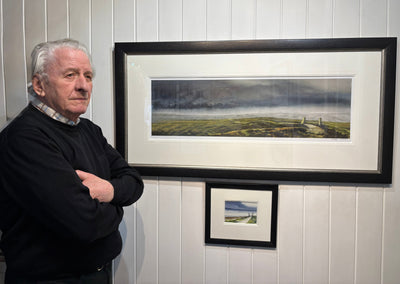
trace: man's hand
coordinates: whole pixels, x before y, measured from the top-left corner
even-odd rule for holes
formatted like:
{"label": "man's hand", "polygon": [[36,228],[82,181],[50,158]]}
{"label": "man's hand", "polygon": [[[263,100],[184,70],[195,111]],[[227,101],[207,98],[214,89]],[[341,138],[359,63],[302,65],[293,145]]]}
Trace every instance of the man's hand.
{"label": "man's hand", "polygon": [[111,183],[106,180],[100,178],[93,174],[79,170],[76,170],[76,172],[79,177],[84,185],[89,188],[90,195],[93,199],[97,199],[101,202],[109,202],[113,199],[114,195],[114,189]]}

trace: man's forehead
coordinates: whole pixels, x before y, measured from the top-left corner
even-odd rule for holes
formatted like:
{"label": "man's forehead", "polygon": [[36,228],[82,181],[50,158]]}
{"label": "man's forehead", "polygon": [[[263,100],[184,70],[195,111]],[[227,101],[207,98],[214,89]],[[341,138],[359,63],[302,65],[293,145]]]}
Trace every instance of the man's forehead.
{"label": "man's forehead", "polygon": [[[67,69],[74,68],[75,70],[77,66],[83,67],[83,66],[91,71],[92,69],[89,58],[88,57],[85,52],[81,50],[67,47],[62,47],[55,50],[54,55],[54,59],[52,63],[54,63],[60,67]],[[51,62],[50,65],[52,65]]]}

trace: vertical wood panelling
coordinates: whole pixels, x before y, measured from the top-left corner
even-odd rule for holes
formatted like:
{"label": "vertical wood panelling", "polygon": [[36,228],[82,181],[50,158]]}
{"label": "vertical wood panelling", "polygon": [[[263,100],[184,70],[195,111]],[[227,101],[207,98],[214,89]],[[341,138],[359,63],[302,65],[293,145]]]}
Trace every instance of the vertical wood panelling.
{"label": "vertical wood panelling", "polygon": [[[144,179],[144,185],[145,185],[143,194],[137,203],[137,237],[136,235],[137,242],[136,246],[137,254],[136,262],[130,265],[136,265],[137,269],[137,284],[154,283],[158,283],[158,214],[158,179]],[[126,284],[122,282],[119,284]]]}
{"label": "vertical wood panelling", "polygon": [[183,32],[183,40],[185,41],[206,40],[206,0],[183,0],[183,22],[182,26]]}
{"label": "vertical wood panelling", "polygon": [[239,0],[232,0],[232,40],[249,39],[255,39],[255,26],[256,20],[255,22],[256,8],[256,0],[245,1]]}
{"label": "vertical wood panelling", "polygon": [[306,34],[307,2],[306,0],[282,0],[283,4],[282,17],[282,38],[305,38]]}
{"label": "vertical wood panelling", "polygon": [[349,187],[331,187],[331,206],[330,235],[330,284],[353,283],[354,278],[355,258],[355,238],[356,234],[355,230],[356,226],[356,195],[355,188]]}
{"label": "vertical wood panelling", "polygon": [[113,74],[113,62],[112,58],[113,46],[113,33],[112,29],[113,25],[113,8],[112,1],[106,0],[97,0],[92,2],[92,21],[91,25],[92,29],[92,56],[94,65],[96,69],[96,76],[94,80],[93,94],[91,99],[93,111],[93,121],[102,127],[103,133],[110,144],[114,144],[114,111],[113,86],[112,82]]}
{"label": "vertical wood panelling", "polygon": [[387,0],[362,0],[361,3],[361,36],[367,37],[371,37],[381,35],[386,35],[387,29],[387,19],[386,15],[387,11]]}
{"label": "vertical wood panelling", "polygon": [[121,254],[117,258],[114,263],[114,268],[115,274],[114,283],[117,284],[131,283],[135,283],[136,275],[136,265],[131,265],[137,263],[137,259],[136,255],[137,253],[134,240],[136,234],[137,236],[136,229],[135,221],[136,213],[136,205],[132,205],[124,208],[124,217],[119,227],[123,242],[123,248]]}
{"label": "vertical wood panelling", "polygon": [[45,0],[33,0],[31,1],[25,1],[25,50],[26,54],[27,74],[27,82],[30,82],[31,78],[31,53],[34,47],[39,43],[46,41],[46,13],[46,4]]}
{"label": "vertical wood panelling", "polygon": [[399,37],[400,35],[400,19],[399,15],[400,11],[400,2],[396,0],[387,0],[387,5],[388,15],[387,13],[388,21],[387,19],[388,25],[388,32],[387,36]]}
{"label": "vertical wood panelling", "polygon": [[360,30],[360,0],[334,0],[333,29],[333,37],[358,37]]}
{"label": "vertical wood panelling", "polygon": [[[399,267],[400,261],[400,247],[399,243],[400,229],[399,223],[400,217],[400,196],[398,178],[397,181],[390,187],[385,188],[384,199],[384,204],[385,208],[384,215],[383,247],[382,276],[382,284],[393,284],[398,282],[400,278],[400,271]],[[395,156],[400,159],[398,149]]]}
{"label": "vertical wood panelling", "polygon": [[224,247],[210,246],[206,246],[206,260],[205,265],[206,267],[205,272],[206,284],[218,284],[227,283],[228,263],[227,265],[228,259],[228,248]]}
{"label": "vertical wood panelling", "polygon": [[304,233],[304,265],[304,283],[327,283],[329,276],[329,205],[329,189],[325,186],[307,186],[305,189],[305,200],[304,204],[305,208]]}
{"label": "vertical wood panelling", "polygon": [[184,181],[182,185],[182,220],[181,224],[182,238],[182,283],[203,283],[204,279],[204,261],[205,257],[204,234],[204,194],[205,196],[204,182]]}
{"label": "vertical wood panelling", "polygon": [[159,41],[178,41],[182,40],[182,0],[164,0],[159,2]]}
{"label": "vertical wood panelling", "polygon": [[279,248],[277,249],[255,249],[253,252],[253,262],[252,266],[253,274],[253,284],[274,284],[278,283],[278,254]]}
{"label": "vertical wood panelling", "polygon": [[90,31],[91,8],[90,4],[92,0],[69,0],[69,37],[78,40],[84,44],[90,49],[91,48],[90,35],[91,29]]}
{"label": "vertical wood panelling", "polygon": [[356,262],[356,283],[369,284],[380,283],[381,279],[382,247],[383,209],[383,188],[359,188],[358,191],[357,225]]}
{"label": "vertical wood panelling", "polygon": [[308,0],[308,8],[307,31],[307,38],[327,37],[331,37],[333,33],[333,15],[332,11],[333,7],[333,0]]}
{"label": "vertical wood panelling", "polygon": [[137,34],[137,41],[157,41],[159,37],[158,34],[158,0],[147,0],[145,1],[137,1],[136,8],[137,6],[136,12]]}
{"label": "vertical wood panelling", "polygon": [[[121,254],[114,263],[115,274],[114,283],[118,284],[133,283],[140,283],[146,278],[147,274],[143,272],[143,263],[147,253],[153,261],[153,263],[145,267],[149,269],[156,267],[156,258],[152,252],[157,252],[156,239],[153,238],[154,242],[150,245],[146,244],[146,240],[143,234],[144,230],[143,218],[141,214],[147,207],[138,209],[138,203],[125,209],[124,218],[120,226],[120,232],[128,232],[125,236],[123,234],[124,247]],[[131,42],[135,40],[135,25],[134,20],[135,4],[135,0],[119,0],[113,2],[113,28],[114,42]],[[143,200],[150,196],[149,208],[153,209],[157,207],[157,197],[157,182],[145,181],[146,185],[146,189]],[[157,232],[156,225],[157,217],[148,219],[151,230],[151,236],[156,236]],[[156,276],[156,273],[149,273],[148,277]],[[155,278],[151,278],[152,283],[156,283]],[[151,216],[156,216],[156,213]]]}
{"label": "vertical wood panelling", "polygon": [[4,81],[5,90],[7,118],[10,119],[19,113],[27,104],[26,77],[26,73],[25,62],[23,14],[24,9],[22,0],[17,0],[13,1],[3,1],[3,31],[4,71],[5,83]]}
{"label": "vertical wood panelling", "polygon": [[384,201],[385,207],[383,241],[383,252],[382,283],[385,284],[393,284],[398,282],[400,278],[400,271],[399,267],[400,259],[400,246],[399,242],[400,230],[399,222],[400,218],[400,198],[399,185],[398,182],[391,187],[385,188]]}
{"label": "vertical wood panelling", "polygon": [[49,41],[69,37],[68,31],[69,33],[68,20],[68,0],[52,0],[50,1],[46,1],[47,5],[47,32]]}
{"label": "vertical wood panelling", "polygon": [[252,251],[248,249],[234,248],[229,248],[228,275],[229,283],[236,284],[252,284]]}
{"label": "vertical wood panelling", "polygon": [[211,0],[207,0],[207,40],[226,40],[231,39],[231,7],[231,0],[223,0],[217,1]]}
{"label": "vertical wood panelling", "polygon": [[[396,105],[395,128],[394,148],[393,181],[392,185],[385,188],[384,201],[385,208],[384,217],[384,234],[383,261],[382,276],[382,284],[392,284],[397,282],[400,278],[400,271],[399,267],[400,259],[400,247],[399,243],[400,229],[399,223],[400,217],[400,174],[399,170],[400,162],[400,151],[399,147],[400,139],[400,131],[398,131],[400,126],[400,114],[398,110],[400,109],[399,88],[400,81],[397,79],[396,98]],[[394,0],[388,0],[388,36],[400,37],[400,19],[399,15],[400,11],[400,1]],[[399,74],[400,59],[399,52],[400,49],[398,41],[397,62],[397,74]]]}
{"label": "vertical wood panelling", "polygon": [[181,283],[181,203],[181,182],[176,180],[161,180],[159,183],[159,225],[159,257],[158,261],[159,277],[159,283],[162,284],[166,283],[173,284],[177,284]]}
{"label": "vertical wood panelling", "polygon": [[131,42],[135,41],[135,34],[136,30],[135,21],[135,8],[136,0],[119,0],[114,2],[114,42]]}
{"label": "vertical wood panelling", "polygon": [[[360,188],[358,191],[357,233],[356,276],[356,283],[361,283],[366,284],[371,283],[378,283],[382,280],[383,246],[383,230],[384,206],[383,202],[384,188]],[[361,25],[360,36],[375,36],[379,34],[386,35],[387,31],[387,0],[383,1],[375,0],[362,0],[360,7],[360,21]]]}
{"label": "vertical wood panelling", "polygon": [[281,0],[257,0],[256,5],[256,38],[261,39],[266,39],[270,38],[274,39],[279,38],[281,29]]}
{"label": "vertical wood panelling", "polygon": [[279,187],[279,198],[278,229],[279,262],[278,266],[279,272],[279,283],[285,283],[289,284],[296,283],[302,283],[303,279],[303,230],[304,202],[304,191],[302,186],[285,186],[287,185]]}
{"label": "vertical wood panelling", "polygon": [[[91,0],[69,0],[69,14],[68,12],[69,18],[69,37],[78,40],[84,44],[89,50],[91,52],[90,22],[91,16]],[[81,116],[90,119],[92,118],[92,101],[90,104],[85,114]]]}

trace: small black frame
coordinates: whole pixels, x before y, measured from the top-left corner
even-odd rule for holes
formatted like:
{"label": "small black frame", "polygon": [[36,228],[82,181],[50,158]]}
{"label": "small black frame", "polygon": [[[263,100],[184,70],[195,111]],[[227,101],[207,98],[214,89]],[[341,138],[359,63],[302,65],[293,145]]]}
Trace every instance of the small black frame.
{"label": "small black frame", "polygon": [[[206,204],[205,217],[205,243],[208,244],[224,245],[247,246],[253,246],[269,248],[276,248],[277,223],[278,201],[278,184],[245,184],[223,183],[212,182],[210,183],[206,183],[206,196],[205,200]],[[224,206],[220,199],[219,202],[214,202],[212,191],[218,194],[225,190],[229,191],[224,198],[230,198],[230,193],[237,191],[242,195],[244,199],[249,198],[254,201],[254,196],[248,197],[249,192],[255,193],[259,192],[261,194],[259,199],[260,205],[264,202],[268,203],[266,207],[261,209],[269,208],[271,210],[264,216],[262,216],[257,213],[257,218],[269,218],[266,220],[268,229],[264,236],[265,240],[255,240],[232,236],[236,233],[242,231],[247,231],[251,235],[252,226],[257,226],[259,225],[244,225],[240,224],[237,228],[234,228],[235,224],[228,224],[220,219],[221,216],[215,217],[212,212],[215,212],[213,208],[217,206]],[[221,238],[215,236],[211,223],[218,218],[216,227],[227,227],[232,234],[233,235]],[[262,194],[271,194],[268,198]],[[219,208],[219,211],[224,210],[224,208]],[[237,194],[235,194],[235,198],[237,199]],[[268,214],[270,218],[267,217]]]}

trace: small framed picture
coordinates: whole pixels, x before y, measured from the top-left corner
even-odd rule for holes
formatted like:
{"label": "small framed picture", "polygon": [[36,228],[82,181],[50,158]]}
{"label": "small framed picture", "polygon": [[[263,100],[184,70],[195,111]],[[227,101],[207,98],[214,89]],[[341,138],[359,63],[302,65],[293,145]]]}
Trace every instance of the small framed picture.
{"label": "small framed picture", "polygon": [[277,217],[278,195],[278,184],[240,184],[218,183],[206,183],[205,238],[205,242],[211,244],[220,244],[246,246],[254,246],[276,248]]}

